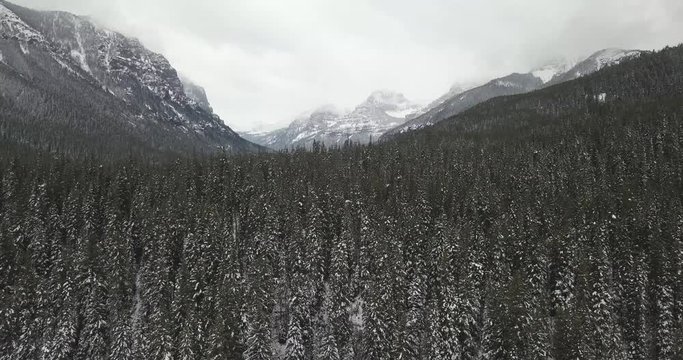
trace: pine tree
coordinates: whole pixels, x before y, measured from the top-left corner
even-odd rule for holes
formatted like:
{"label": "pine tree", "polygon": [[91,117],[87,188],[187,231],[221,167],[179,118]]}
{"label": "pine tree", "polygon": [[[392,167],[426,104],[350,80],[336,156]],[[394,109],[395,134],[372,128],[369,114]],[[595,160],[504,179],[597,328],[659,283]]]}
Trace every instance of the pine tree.
{"label": "pine tree", "polygon": [[331,291],[327,291],[324,296],[323,303],[321,308],[320,315],[317,319],[314,334],[316,339],[314,353],[314,358],[319,359],[341,360],[341,359],[334,331],[333,320],[335,319],[330,316],[333,312],[333,303]]}
{"label": "pine tree", "polygon": [[96,273],[91,272],[86,279],[84,284],[86,293],[84,301],[83,326],[80,336],[77,358],[82,359],[106,359],[108,354],[107,339],[107,334],[111,325],[107,321],[107,307],[105,301],[107,298],[107,287]]}
{"label": "pine tree", "polygon": [[290,321],[288,331],[286,346],[285,360],[301,360],[305,359],[305,351],[304,344],[303,335],[301,327],[301,320],[298,315],[295,309],[290,316]]}

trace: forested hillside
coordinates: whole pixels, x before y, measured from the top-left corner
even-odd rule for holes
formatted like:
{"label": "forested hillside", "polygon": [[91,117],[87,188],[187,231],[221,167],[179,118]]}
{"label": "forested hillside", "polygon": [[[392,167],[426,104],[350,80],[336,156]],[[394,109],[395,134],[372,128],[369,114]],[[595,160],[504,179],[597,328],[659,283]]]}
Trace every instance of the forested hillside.
{"label": "forested hillside", "polygon": [[584,78],[525,95],[494,99],[429,129],[406,134],[384,144],[330,149],[315,145],[312,151],[213,158],[181,159],[172,163],[150,164],[138,157],[124,163],[62,160],[18,150],[1,153],[0,164],[0,358],[27,359],[682,359],[683,351],[683,46],[648,54]]}
{"label": "forested hillside", "polygon": [[553,62],[524,74],[514,73],[504,77],[492,80],[486,84],[458,93],[449,94],[438,102],[429,106],[423,114],[385,133],[381,138],[387,140],[402,133],[431,126],[455,116],[493,98],[522,94],[559,84],[589,75],[604,68],[619,64],[639,56],[645,52],[640,51],[615,49],[604,49],[594,53],[587,58],[577,63],[570,60],[559,61]]}

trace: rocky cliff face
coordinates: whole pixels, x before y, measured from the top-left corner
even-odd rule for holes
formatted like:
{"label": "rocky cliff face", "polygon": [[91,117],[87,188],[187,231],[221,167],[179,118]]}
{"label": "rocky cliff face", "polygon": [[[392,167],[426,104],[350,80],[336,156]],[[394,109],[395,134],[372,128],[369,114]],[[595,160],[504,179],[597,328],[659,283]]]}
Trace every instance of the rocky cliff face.
{"label": "rocky cliff face", "polygon": [[186,95],[204,110],[210,113],[213,113],[213,109],[211,106],[204,88],[196,84],[189,79],[185,77],[181,76],[180,80],[181,79],[183,86],[184,91]]}
{"label": "rocky cliff face", "polygon": [[[150,121],[164,128],[162,132],[195,148],[233,152],[256,151],[260,148],[244,140],[223,123],[221,119],[213,113],[203,89],[188,82],[184,84],[176,71],[165,57],[147,49],[137,40],[100,27],[86,18],[63,12],[36,11],[0,1],[0,50],[6,70],[30,80],[33,86],[43,86],[59,91],[80,83],[82,88],[98,88],[87,92],[94,96],[106,96],[108,100],[99,102],[103,107],[112,102],[125,111],[115,110],[137,130],[153,126]],[[82,102],[85,108],[90,101],[87,95],[73,100]]]}

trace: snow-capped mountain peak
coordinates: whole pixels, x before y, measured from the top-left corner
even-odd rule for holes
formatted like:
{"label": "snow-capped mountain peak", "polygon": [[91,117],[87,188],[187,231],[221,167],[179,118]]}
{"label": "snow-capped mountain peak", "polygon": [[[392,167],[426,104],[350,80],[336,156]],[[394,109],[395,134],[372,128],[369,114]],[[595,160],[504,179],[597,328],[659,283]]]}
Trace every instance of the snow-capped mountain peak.
{"label": "snow-capped mountain peak", "polygon": [[591,74],[606,67],[618,64],[626,60],[639,56],[643,52],[636,50],[625,50],[612,48],[597,51],[584,60],[578,63],[570,69],[559,75],[553,78],[550,84],[556,84],[562,82],[568,81]]}
{"label": "snow-capped mountain peak", "polygon": [[610,66],[639,55],[640,51],[631,51],[616,49],[605,49],[595,53],[583,61],[563,60],[551,63],[524,74],[514,73],[504,77],[493,80],[483,85],[461,92],[450,91],[425,108],[422,113],[397,127],[387,132],[385,138],[388,138],[397,134],[433,125],[443,120],[456,115],[492,98],[503,96],[521,94],[575,79],[598,71],[605,67]]}
{"label": "snow-capped mountain peak", "polygon": [[591,55],[589,59],[595,61],[598,71],[599,70],[607,66],[618,64],[622,61],[634,57],[639,56],[641,52],[634,50],[626,50],[615,48],[611,48],[607,49],[601,50]]}
{"label": "snow-capped mountain peak", "polygon": [[364,143],[377,138],[387,130],[404,122],[407,116],[420,110],[421,106],[409,100],[401,93],[381,89],[370,94],[365,101],[357,106],[351,111],[343,112],[332,106],[326,106],[307,113],[297,118],[286,128],[267,133],[242,133],[246,138],[263,145],[275,148],[286,148],[309,145],[315,140],[331,145],[340,144],[347,140]]}
{"label": "snow-capped mountain peak", "polygon": [[577,64],[576,60],[565,59],[565,60],[550,63],[531,71],[532,75],[538,78],[545,84],[549,82],[556,76],[565,73],[572,68]]}
{"label": "snow-capped mountain peak", "polygon": [[399,119],[404,119],[409,115],[417,113],[423,106],[410,101],[401,93],[385,90],[374,91],[366,100],[356,108],[356,113],[361,113],[365,111],[364,109],[371,109],[371,111],[382,110],[388,117]]}
{"label": "snow-capped mountain peak", "polygon": [[370,104],[383,105],[399,105],[404,104],[409,102],[404,95],[400,93],[387,90],[379,90],[375,91],[367,98],[366,103]]}

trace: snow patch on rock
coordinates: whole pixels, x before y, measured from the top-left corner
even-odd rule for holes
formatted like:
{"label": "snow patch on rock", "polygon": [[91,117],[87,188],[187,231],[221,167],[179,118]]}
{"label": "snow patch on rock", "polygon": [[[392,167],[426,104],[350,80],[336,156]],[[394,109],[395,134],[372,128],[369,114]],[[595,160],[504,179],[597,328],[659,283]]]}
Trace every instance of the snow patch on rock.
{"label": "snow patch on rock", "polygon": [[566,60],[558,61],[544,66],[539,68],[532,71],[531,74],[537,78],[538,78],[545,84],[549,82],[556,76],[565,73],[571,69],[577,64],[577,60],[570,60]]}
{"label": "snow patch on rock", "polygon": [[515,87],[516,85],[510,81],[498,80],[496,81],[496,85],[504,87]]}
{"label": "snow patch on rock", "polygon": [[392,117],[400,119],[404,119],[409,115],[415,113],[416,109],[414,108],[407,108],[405,109],[393,111],[386,111],[386,114]]}
{"label": "snow patch on rock", "polygon": [[79,49],[77,50],[75,49],[71,50],[71,56],[76,60],[77,60],[83,70],[90,74],[93,74],[87,62],[86,53],[83,44],[81,33],[81,24],[79,19],[75,17],[74,18],[75,32],[75,36],[77,44]]}
{"label": "snow patch on rock", "polygon": [[44,43],[45,39],[39,32],[32,28],[27,24],[13,12],[0,3],[0,35],[5,35],[23,42],[26,42],[31,40]]}
{"label": "snow patch on rock", "polygon": [[549,82],[558,72],[553,69],[549,69],[545,68],[547,69],[540,69],[532,72],[533,75],[538,78],[545,83]]}
{"label": "snow patch on rock", "polygon": [[606,49],[594,54],[594,56],[597,66],[597,71],[605,67],[614,65],[618,64],[624,60],[639,56],[641,52],[636,50],[627,51],[621,49],[609,48],[611,49]]}

